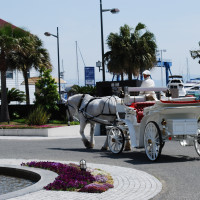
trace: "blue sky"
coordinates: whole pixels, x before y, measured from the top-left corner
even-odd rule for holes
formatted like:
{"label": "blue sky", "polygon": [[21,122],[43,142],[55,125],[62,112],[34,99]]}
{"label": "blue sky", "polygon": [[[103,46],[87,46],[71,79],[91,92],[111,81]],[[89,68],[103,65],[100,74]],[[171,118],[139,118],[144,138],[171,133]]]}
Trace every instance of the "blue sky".
{"label": "blue sky", "polygon": [[[97,61],[101,59],[100,14],[99,0],[21,0],[9,0],[1,2],[1,13],[0,18],[9,22],[19,27],[24,27],[41,38],[49,52],[53,66],[54,66],[53,75],[57,77],[57,49],[56,38],[44,36],[44,32],[48,31],[53,34],[56,34],[56,28],[59,27],[60,43],[60,52],[61,72],[62,70],[62,60],[65,73],[65,79],[69,84],[73,83],[78,84],[76,53],[76,49],[75,40],[77,42],[82,54],[86,66],[95,66]],[[134,28],[140,22],[144,23],[147,27],[149,31],[153,32],[156,38],[158,49],[165,49],[168,51],[163,54],[163,59],[172,59],[172,65],[171,70],[173,74],[187,74],[187,64],[186,59],[188,59],[190,74],[191,78],[196,77],[200,77],[200,66],[197,60],[193,60],[189,54],[189,50],[194,50],[199,49],[198,43],[200,40],[200,28],[199,24],[200,14],[199,10],[200,4],[200,0],[170,0],[166,1],[156,0],[142,0],[138,1],[134,0],[102,0],[103,9],[117,8],[121,11],[117,14],[112,14],[108,12],[103,13],[104,40],[105,44],[105,52],[108,50],[106,44],[106,38],[111,32],[118,33],[120,26],[126,24]],[[78,58],[80,84],[84,85],[84,65],[81,57],[79,53]],[[152,72],[152,77],[159,86],[160,83],[161,68],[155,68]],[[96,81],[102,81],[102,74],[96,67],[95,75]],[[106,80],[111,80],[112,76],[106,73]]]}

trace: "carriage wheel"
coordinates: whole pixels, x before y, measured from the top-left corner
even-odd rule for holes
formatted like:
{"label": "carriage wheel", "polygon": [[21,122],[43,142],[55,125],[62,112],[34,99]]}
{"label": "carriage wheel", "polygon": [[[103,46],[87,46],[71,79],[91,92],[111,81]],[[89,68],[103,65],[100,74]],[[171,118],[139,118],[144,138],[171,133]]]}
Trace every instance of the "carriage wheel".
{"label": "carriage wheel", "polygon": [[144,145],[147,157],[152,161],[156,161],[159,157],[161,153],[162,149],[162,148],[164,145],[164,143],[162,141],[161,132],[158,125],[153,121],[149,121],[151,122],[148,122],[145,128],[144,139]]}
{"label": "carriage wheel", "polygon": [[197,139],[194,140],[194,143],[195,149],[198,155],[200,156],[200,135],[199,133]]}
{"label": "carriage wheel", "polygon": [[108,135],[108,143],[109,149],[110,149],[112,153],[117,154],[121,153],[124,147],[125,139],[123,132],[120,128],[116,127],[112,127],[109,132]]}

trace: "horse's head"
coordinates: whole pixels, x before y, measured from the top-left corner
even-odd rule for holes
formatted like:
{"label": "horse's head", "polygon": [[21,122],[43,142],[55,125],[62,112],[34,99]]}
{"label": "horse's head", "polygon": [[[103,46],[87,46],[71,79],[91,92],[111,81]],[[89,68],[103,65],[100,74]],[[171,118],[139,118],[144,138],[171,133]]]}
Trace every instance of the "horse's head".
{"label": "horse's head", "polygon": [[70,125],[70,122],[74,120],[74,117],[76,113],[78,110],[78,106],[82,96],[81,94],[77,94],[79,95],[74,95],[68,98],[67,102],[65,103],[66,107],[66,113],[68,121],[68,125]]}

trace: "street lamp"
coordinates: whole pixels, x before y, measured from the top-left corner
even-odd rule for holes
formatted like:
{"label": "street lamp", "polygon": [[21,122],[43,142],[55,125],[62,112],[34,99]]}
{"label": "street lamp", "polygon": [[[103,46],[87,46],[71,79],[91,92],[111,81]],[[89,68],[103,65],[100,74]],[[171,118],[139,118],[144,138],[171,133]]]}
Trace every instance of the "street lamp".
{"label": "street lamp", "polygon": [[86,171],[87,167],[86,165],[86,161],[83,159],[81,160],[80,161],[80,167],[81,171]]}
{"label": "street lamp", "polygon": [[104,56],[104,46],[103,31],[103,17],[102,13],[105,12],[109,11],[113,14],[115,14],[119,12],[119,9],[115,8],[111,9],[102,9],[102,0],[100,0],[100,12],[101,28],[101,39],[102,55],[102,71],[103,81],[105,81],[105,71]]}
{"label": "street lamp", "polygon": [[163,63],[162,52],[166,52],[168,50],[165,49],[161,49],[163,50],[157,50],[157,52],[161,52],[161,77],[162,87],[163,85],[163,69],[162,71]]}
{"label": "street lamp", "polygon": [[58,81],[59,85],[59,96],[61,100],[61,95],[60,97],[61,93],[60,80],[60,65],[59,50],[59,35],[58,26],[57,28],[57,35],[52,34],[48,32],[45,32],[44,35],[47,36],[52,36],[57,38],[57,45],[58,59],[58,80],[59,82]]}

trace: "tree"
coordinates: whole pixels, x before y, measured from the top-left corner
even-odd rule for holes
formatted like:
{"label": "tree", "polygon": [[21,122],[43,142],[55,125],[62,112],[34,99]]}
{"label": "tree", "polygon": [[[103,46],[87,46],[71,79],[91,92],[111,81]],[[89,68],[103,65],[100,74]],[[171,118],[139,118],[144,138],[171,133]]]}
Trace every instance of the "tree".
{"label": "tree", "polygon": [[74,85],[70,88],[72,89],[68,92],[71,94],[88,94],[92,96],[95,96],[96,94],[96,86],[92,86],[90,85],[84,86]]}
{"label": "tree", "polygon": [[[132,67],[129,68],[128,71],[129,76],[132,71],[133,75],[137,75],[146,69],[150,69],[154,67],[155,66],[156,58],[156,50],[157,46],[155,41],[155,37],[154,34],[147,30],[146,26],[144,24],[140,23],[138,23],[133,34],[131,34],[131,43],[132,49],[131,47],[132,63]],[[136,71],[132,70],[133,66],[135,67]]]}
{"label": "tree", "polygon": [[40,105],[44,106],[46,110],[50,112],[52,110],[58,110],[57,102],[59,99],[59,94],[57,90],[57,85],[55,81],[50,74],[51,70],[44,67],[41,67],[40,72],[40,78],[36,84],[37,92],[35,92],[35,96],[36,98],[35,102],[34,102],[36,106]]}
{"label": "tree", "polygon": [[24,31],[22,29],[16,28],[12,29],[11,25],[6,25],[2,27],[0,27],[0,61],[1,81],[1,111],[0,120],[3,121],[9,121],[10,119],[8,109],[7,95],[6,82],[6,72],[8,68],[8,66],[11,68],[15,68],[15,66],[13,65],[9,65],[8,58],[16,49],[17,47],[17,40],[24,35]]}
{"label": "tree", "polygon": [[26,102],[28,106],[30,103],[29,91],[28,78],[28,71],[33,67],[37,70],[38,70],[42,67],[51,68],[51,65],[49,55],[46,49],[43,48],[43,44],[41,40],[38,37],[27,32],[28,33],[25,38],[24,36],[18,40],[17,49],[10,57],[10,62],[16,66],[23,74],[25,84],[26,98]]}
{"label": "tree", "polygon": [[120,73],[123,81],[123,75],[125,71],[124,69],[128,67],[131,63],[130,64],[131,59],[130,50],[131,52],[130,39],[131,33],[131,29],[128,25],[124,25],[124,27],[120,27],[120,34],[115,33],[111,33],[108,37],[107,42],[108,46],[110,49],[110,51],[105,54],[105,59],[107,63],[108,70],[113,73]]}
{"label": "tree", "polygon": [[107,43],[110,51],[105,54],[105,61],[107,62],[108,70],[113,73],[117,73],[121,74],[123,80],[123,73],[128,74],[128,79],[132,81],[132,75],[138,76],[140,72],[146,69],[150,69],[153,67],[156,60],[156,54],[155,56],[157,46],[155,40],[154,34],[147,30],[145,25],[141,23],[138,23],[133,32],[130,31],[134,30],[126,24],[120,28],[120,33],[112,33],[108,36]]}
{"label": "tree", "polygon": [[[21,103],[26,100],[26,96],[24,92],[19,90],[20,89],[13,88],[10,90],[7,89],[7,101],[9,105],[11,101],[17,101]],[[1,90],[0,92],[0,100],[1,98]]]}

